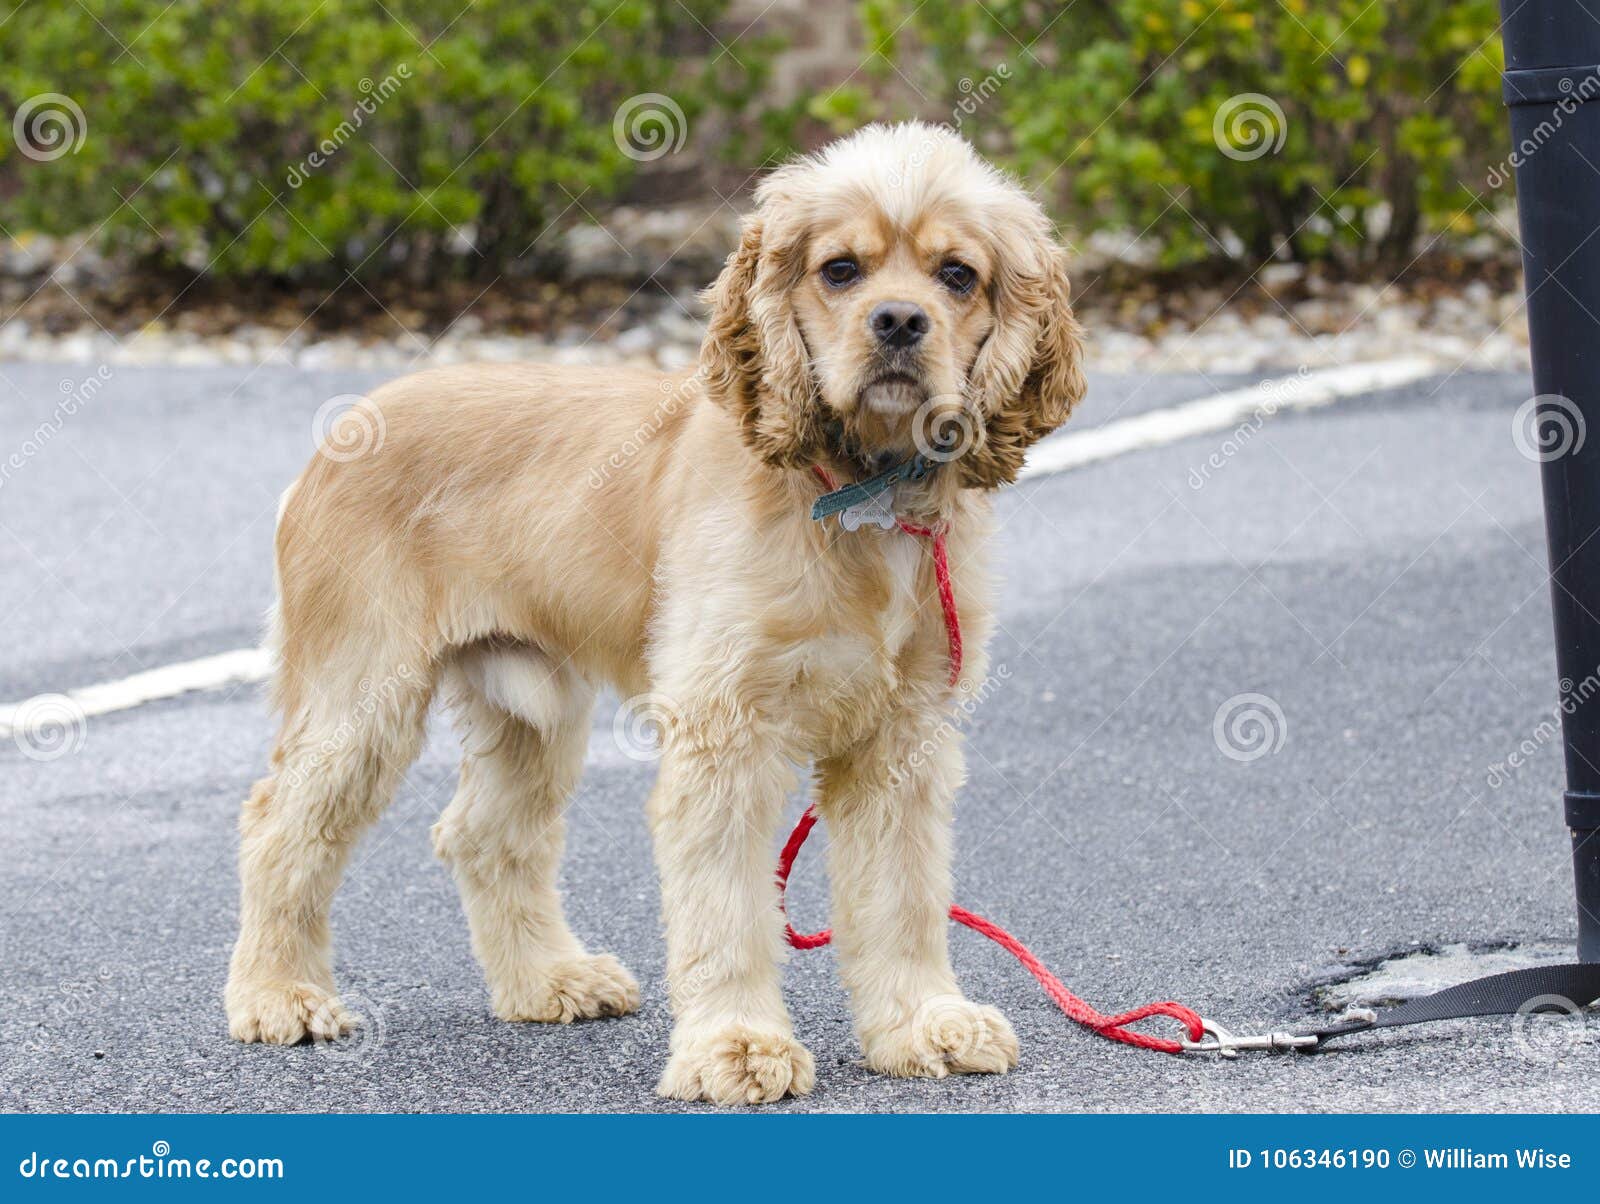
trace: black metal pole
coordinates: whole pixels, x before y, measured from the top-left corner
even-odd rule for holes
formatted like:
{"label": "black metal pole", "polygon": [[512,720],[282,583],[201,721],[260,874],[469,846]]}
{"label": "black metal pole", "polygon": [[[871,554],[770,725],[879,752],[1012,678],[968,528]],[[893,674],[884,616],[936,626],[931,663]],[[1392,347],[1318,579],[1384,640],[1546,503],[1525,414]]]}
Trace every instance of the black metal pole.
{"label": "black metal pole", "polygon": [[1593,701],[1600,683],[1600,471],[1600,0],[1501,0],[1507,64],[1504,92],[1510,112],[1527,292],[1534,379],[1539,401],[1534,440],[1524,441],[1541,459],[1565,751],[1567,824],[1571,831],[1579,923],[1579,959],[1600,962],[1600,701]]}

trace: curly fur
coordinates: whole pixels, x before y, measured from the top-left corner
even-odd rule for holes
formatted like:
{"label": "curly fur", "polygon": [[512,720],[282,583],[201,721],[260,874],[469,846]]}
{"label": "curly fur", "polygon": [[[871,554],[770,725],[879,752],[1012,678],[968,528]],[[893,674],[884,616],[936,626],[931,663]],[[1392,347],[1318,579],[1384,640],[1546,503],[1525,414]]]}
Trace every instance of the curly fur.
{"label": "curly fur", "polygon": [[963,485],[991,489],[1014,481],[1027,447],[1065,422],[1085,391],[1080,328],[1071,310],[1065,251],[1053,240],[1047,216],[1020,186],[978,158],[967,143],[942,128],[913,123],[895,127],[871,127],[849,140],[778,170],[757,190],[757,211],[743,223],[741,240],[716,282],[702,294],[711,318],[700,361],[710,395],[734,412],[752,450],[773,465],[807,465],[824,456],[830,422],[848,426],[852,415],[829,407],[812,370],[812,354],[796,319],[791,294],[805,269],[806,247],[827,224],[867,211],[881,212],[905,227],[921,213],[958,212],[984,235],[995,269],[985,289],[996,323],[964,382],[963,403],[981,423],[981,437],[957,464]]}
{"label": "curly fur", "polygon": [[[353,842],[386,804],[421,745],[431,699],[450,699],[464,744],[460,782],[433,835],[457,882],[494,1013],[510,1021],[570,1023],[635,1009],[639,989],[615,958],[589,950],[566,922],[557,882],[564,805],[579,781],[599,687],[629,700],[607,727],[631,756],[626,734],[641,721],[661,731],[660,770],[647,806],[660,875],[673,1032],[658,1090],[675,1097],[748,1105],[810,1090],[816,1066],[794,1035],[781,994],[782,926],[771,866],[777,830],[796,765],[815,765],[814,799],[829,829],[835,944],[867,1065],[897,1076],[1005,1071],[1017,1060],[1016,1038],[999,1013],[963,998],[946,954],[951,806],[964,773],[955,703],[987,685],[989,492],[1015,476],[1026,448],[1066,418],[1084,388],[1062,254],[1036,204],[947,131],[915,125],[870,129],[771,175],[728,265],[707,294],[712,319],[695,374],[524,365],[478,365],[429,371],[385,385],[341,421],[382,425],[365,455],[317,455],[285,497],[276,539],[275,700],[282,721],[268,771],[241,809],[240,926],[225,997],[231,1033],[240,1040],[282,1043],[343,1033],[357,1022],[334,988],[329,908]],[[848,476],[869,461],[906,454],[921,409],[970,418],[971,445],[941,472],[895,496],[903,513],[943,524],[968,653],[954,688],[927,545],[905,534],[810,522],[818,465]],[[884,350],[869,317],[885,300],[922,307],[928,331],[917,347]],[[860,261],[860,279],[838,288],[818,277],[819,263],[846,254]],[[957,261],[974,271],[969,290],[945,279]]]}

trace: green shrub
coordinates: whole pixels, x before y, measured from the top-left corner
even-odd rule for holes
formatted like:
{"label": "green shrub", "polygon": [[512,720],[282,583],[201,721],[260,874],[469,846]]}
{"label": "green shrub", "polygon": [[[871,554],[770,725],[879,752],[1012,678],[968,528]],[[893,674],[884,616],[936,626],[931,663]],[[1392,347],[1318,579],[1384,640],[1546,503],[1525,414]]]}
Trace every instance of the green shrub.
{"label": "green shrub", "polygon": [[1490,218],[1478,201],[1489,165],[1503,157],[1506,124],[1497,89],[1502,60],[1495,0],[1400,5],[1366,0],[1080,0],[1069,7],[1026,0],[916,7],[913,0],[874,0],[865,6],[869,30],[885,41],[904,17],[940,78],[977,80],[1006,64],[1011,78],[962,124],[1000,137],[1020,170],[1067,205],[1078,224],[1148,231],[1171,263],[1224,256],[1389,260],[1407,255],[1419,233],[1430,230],[1470,231]]}
{"label": "green shrub", "polygon": [[[550,222],[580,219],[622,188],[638,161],[692,139],[696,118],[712,106],[736,103],[762,82],[762,60],[745,45],[712,68],[715,44],[706,29],[727,5],[718,0],[342,0],[91,0],[62,4],[0,0],[0,107],[16,116],[17,138],[0,136],[0,186],[8,228],[64,234],[97,228],[110,249],[221,274],[375,275],[401,268],[421,279],[446,269],[498,273],[551,247]],[[672,98],[624,107],[618,140],[613,123],[630,98],[655,92]],[[51,140],[60,114],[71,149]]]}

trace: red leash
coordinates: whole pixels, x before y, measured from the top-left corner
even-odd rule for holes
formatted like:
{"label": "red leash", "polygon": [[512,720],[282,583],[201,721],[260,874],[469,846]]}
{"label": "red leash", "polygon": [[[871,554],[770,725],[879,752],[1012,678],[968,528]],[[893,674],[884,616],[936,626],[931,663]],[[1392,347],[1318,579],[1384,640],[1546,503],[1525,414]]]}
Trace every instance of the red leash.
{"label": "red leash", "polygon": [[[1180,1054],[1184,1051],[1179,1041],[1155,1037],[1126,1026],[1153,1015],[1166,1015],[1183,1023],[1192,1041],[1200,1042],[1205,1034],[1202,1018],[1187,1007],[1173,1001],[1153,1002],[1123,1013],[1108,1016],[1096,1011],[1062,984],[1017,938],[991,921],[952,904],[949,918],[992,940],[1014,956],[1037,981],[1068,1018],[1104,1038],[1163,1053]],[[828,945],[833,937],[830,928],[809,934],[797,932],[787,919],[785,899],[786,885],[796,857],[818,819],[813,805],[804,812],[781,852],[777,872],[781,908],[785,911],[785,932],[788,943],[796,949],[813,949]]]}
{"label": "red leash", "polygon": [[[947,635],[950,670],[947,684],[954,685],[960,680],[963,652],[958,612],[948,562],[945,526],[941,523],[933,527],[917,525],[895,517],[899,529],[914,536],[931,539],[938,594]],[[819,464],[813,470],[829,491],[838,488],[832,475]]]}
{"label": "red leash", "polygon": [[931,539],[938,592],[947,635],[949,667],[948,685],[955,686],[961,677],[963,650],[959,619],[948,562],[945,527],[941,524],[933,528],[915,525],[897,518],[897,523],[901,530],[914,536]]}
{"label": "red leash", "polygon": [[[1150,1003],[1110,1017],[1097,1011],[1065,987],[1017,938],[991,921],[952,904],[949,918],[992,940],[1014,956],[1037,981],[1068,1018],[1104,1038],[1162,1053],[1181,1054],[1184,1047],[1177,1041],[1152,1036],[1126,1027],[1156,1014],[1170,1017],[1185,1025],[1191,1041],[1198,1042],[1206,1036],[1202,1018],[1191,1009],[1172,1001]],[[948,564],[944,526],[924,527],[896,518],[902,532],[932,540],[936,580],[948,638],[950,666],[949,683],[954,686],[961,676],[962,646],[959,619]],[[804,812],[781,851],[777,871],[780,908],[784,910],[786,939],[793,948],[805,950],[827,946],[832,940],[830,929],[808,934],[797,932],[787,918],[785,898],[787,883],[796,858],[818,819],[813,805]],[[830,491],[836,487],[829,473],[818,465],[814,470]]]}

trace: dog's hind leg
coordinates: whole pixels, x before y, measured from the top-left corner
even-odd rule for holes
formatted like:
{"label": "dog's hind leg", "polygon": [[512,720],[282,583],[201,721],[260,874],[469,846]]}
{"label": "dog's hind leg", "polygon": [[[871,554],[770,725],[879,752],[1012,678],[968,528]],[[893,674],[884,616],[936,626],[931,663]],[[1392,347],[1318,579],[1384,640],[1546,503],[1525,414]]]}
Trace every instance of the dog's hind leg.
{"label": "dog's hind leg", "polygon": [[354,839],[382,811],[420,747],[435,669],[396,658],[369,664],[363,673],[328,674],[287,692],[300,700],[288,714],[273,759],[273,773],[255,785],[240,815],[240,935],[234,950],[225,997],[231,1035],[244,1041],[292,1044],[308,1036],[333,1038],[354,1024],[337,999],[333,978],[329,909]]}
{"label": "dog's hind leg", "polygon": [[564,838],[564,806],[581,773],[595,691],[577,672],[524,645],[479,645],[464,651],[447,676],[464,748],[459,790],[433,830],[435,850],[452,867],[469,921],[474,952],[484,970],[496,1014],[505,1020],[559,1022],[630,1013],[639,1007],[638,985],[613,956],[588,953],[566,923],[556,882]]}

